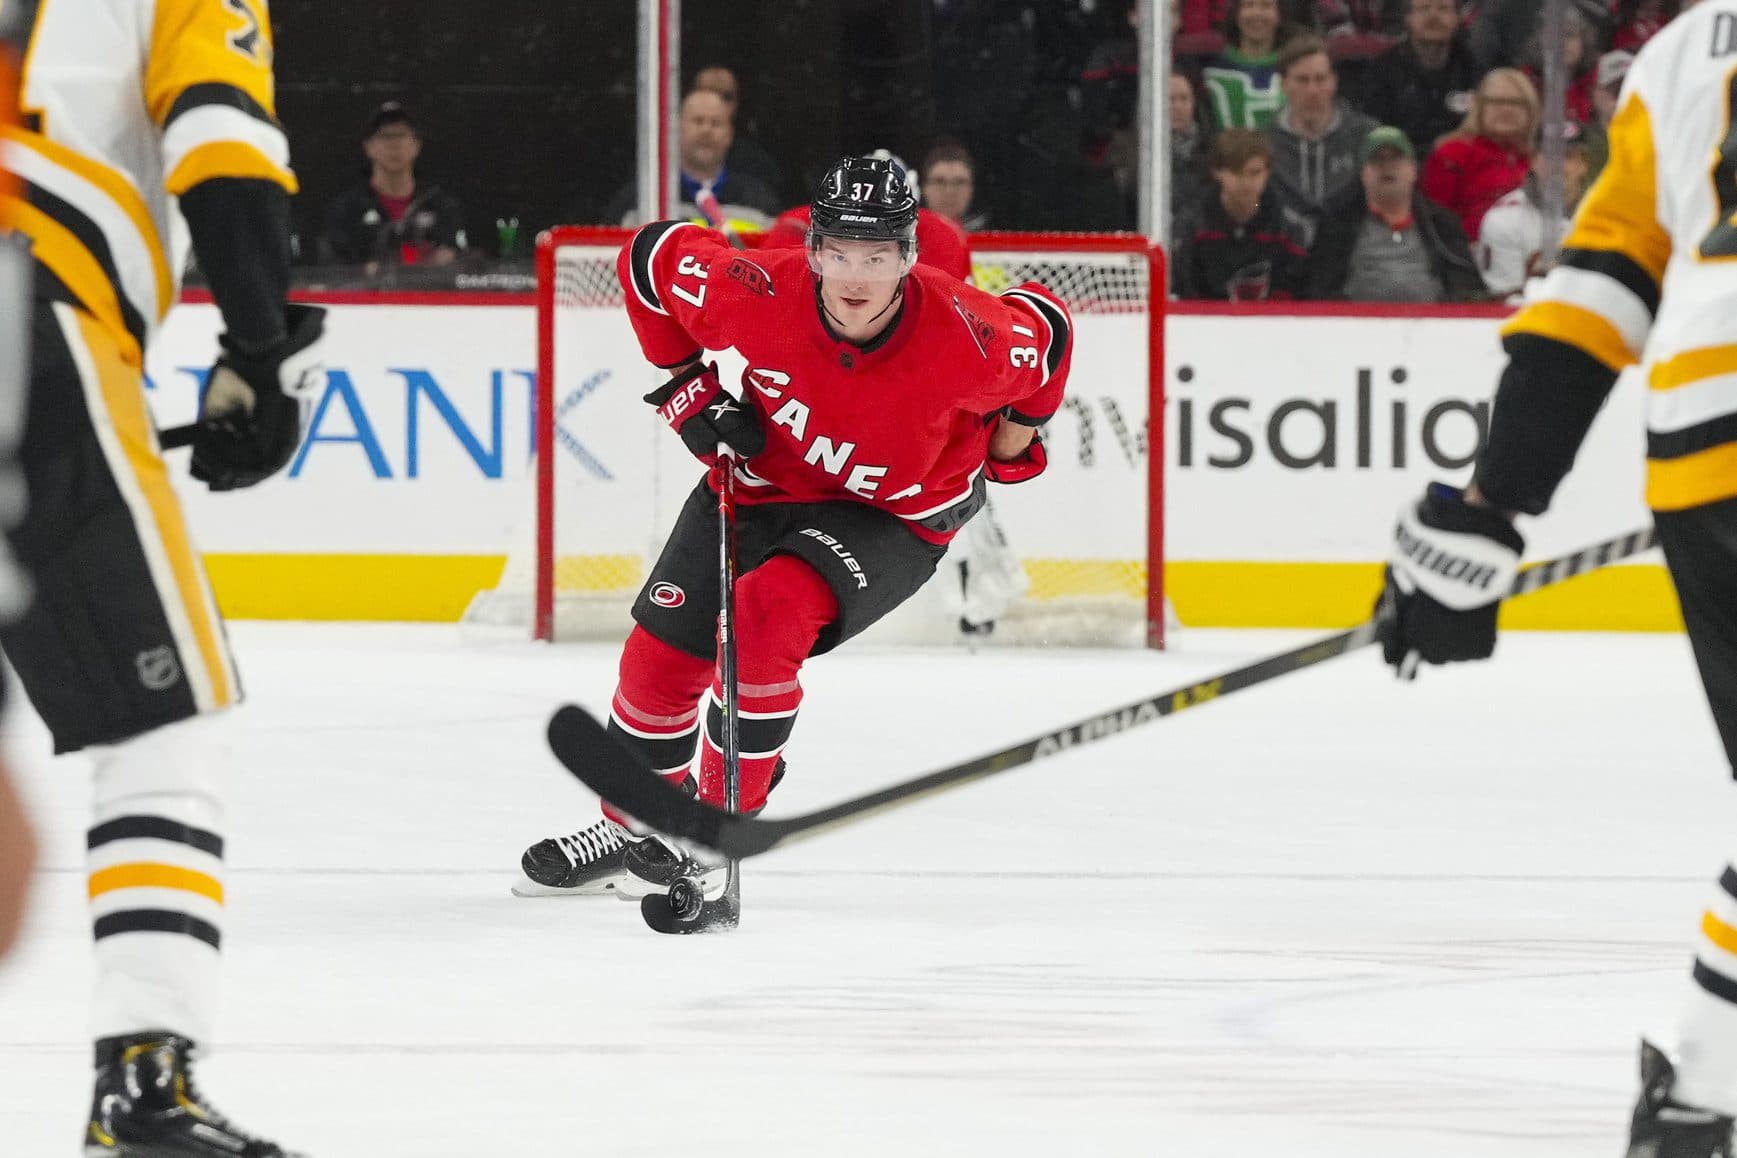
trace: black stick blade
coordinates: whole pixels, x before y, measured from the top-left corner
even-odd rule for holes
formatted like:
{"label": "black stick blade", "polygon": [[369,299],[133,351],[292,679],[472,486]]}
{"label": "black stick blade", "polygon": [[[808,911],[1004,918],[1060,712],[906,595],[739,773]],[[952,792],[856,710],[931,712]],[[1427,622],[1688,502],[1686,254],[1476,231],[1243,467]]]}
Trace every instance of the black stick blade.
{"label": "black stick blade", "polygon": [[722,825],[732,819],[726,814],[699,805],[644,764],[637,755],[621,745],[591,713],[573,704],[558,709],[548,722],[547,737],[552,752],[571,773],[609,803],[648,826],[666,834],[728,853],[720,842]]}

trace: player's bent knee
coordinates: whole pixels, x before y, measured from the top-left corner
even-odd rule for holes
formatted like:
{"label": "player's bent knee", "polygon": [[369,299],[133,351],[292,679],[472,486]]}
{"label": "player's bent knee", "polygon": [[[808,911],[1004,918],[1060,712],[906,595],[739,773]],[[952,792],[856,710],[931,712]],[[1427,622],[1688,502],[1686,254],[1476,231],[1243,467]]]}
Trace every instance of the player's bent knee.
{"label": "player's bent knee", "polygon": [[790,555],[777,555],[738,582],[736,608],[738,645],[745,663],[752,657],[785,660],[796,665],[808,656],[821,631],[839,615],[838,600],[824,578],[804,560]]}

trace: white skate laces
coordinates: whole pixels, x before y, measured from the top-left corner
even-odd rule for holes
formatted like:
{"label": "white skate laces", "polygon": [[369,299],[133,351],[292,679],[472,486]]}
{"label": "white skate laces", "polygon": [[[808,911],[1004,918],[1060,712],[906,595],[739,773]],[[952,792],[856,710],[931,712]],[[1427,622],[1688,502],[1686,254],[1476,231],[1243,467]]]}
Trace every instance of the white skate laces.
{"label": "white skate laces", "polygon": [[605,818],[589,828],[573,834],[556,838],[557,845],[573,867],[592,864],[627,844],[625,828]]}

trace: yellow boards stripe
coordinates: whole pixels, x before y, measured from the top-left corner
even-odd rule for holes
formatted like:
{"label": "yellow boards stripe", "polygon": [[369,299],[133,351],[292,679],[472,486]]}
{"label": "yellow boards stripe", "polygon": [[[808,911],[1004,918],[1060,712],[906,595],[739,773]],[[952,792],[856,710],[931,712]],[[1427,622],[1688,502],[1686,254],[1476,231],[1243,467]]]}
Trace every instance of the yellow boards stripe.
{"label": "yellow boards stripe", "polygon": [[178,889],[203,896],[221,905],[225,899],[222,882],[207,874],[173,865],[151,862],[133,862],[116,865],[91,873],[89,877],[89,895],[91,899],[115,890],[140,887]]}
{"label": "yellow boards stripe", "polygon": [[1727,443],[1673,459],[1648,459],[1646,502],[1654,510],[1679,510],[1737,496],[1737,443]]}
{"label": "yellow boards stripe", "polygon": [[[197,656],[187,655],[189,641],[181,640],[183,664],[201,663],[209,681],[212,702],[201,707],[222,707],[235,701],[225,648],[214,606],[208,598],[200,561],[192,544],[180,506],[169,481],[166,464],[159,453],[138,370],[125,364],[104,330],[89,314],[73,310],[101,394],[101,402],[127,462],[109,462],[113,471],[128,469],[149,511],[173,589],[164,590],[163,577],[159,576],[159,593],[166,603],[175,598],[192,634]],[[152,527],[139,526],[140,537],[151,534]],[[168,608],[172,624],[177,609]],[[102,422],[102,416],[93,414],[93,421]]]}

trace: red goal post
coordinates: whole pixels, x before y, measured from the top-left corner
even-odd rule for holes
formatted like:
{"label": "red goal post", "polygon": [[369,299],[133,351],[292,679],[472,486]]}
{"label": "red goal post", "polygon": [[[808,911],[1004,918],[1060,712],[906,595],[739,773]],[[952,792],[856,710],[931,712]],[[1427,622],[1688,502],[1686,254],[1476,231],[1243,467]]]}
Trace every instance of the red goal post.
{"label": "red goal post", "polygon": [[[1060,295],[1076,316],[1075,352],[1067,406],[1048,431],[1052,467],[1044,478],[1017,488],[990,488],[1033,585],[1032,607],[1065,612],[1065,621],[1037,615],[1030,630],[1001,633],[1014,642],[1134,643],[1161,649],[1165,634],[1163,466],[1165,260],[1160,246],[1137,234],[987,232],[971,235],[974,281],[992,293],[1035,279]],[[636,404],[657,373],[634,355],[611,256],[633,236],[630,229],[563,225],[540,234],[537,246],[537,348],[534,566],[510,558],[502,586],[530,579],[530,626],[538,640],[581,633],[561,628],[560,602],[569,589],[594,609],[611,605],[620,624],[649,557],[636,575],[633,557],[650,555],[659,508],[641,518],[620,511],[620,494],[607,502],[609,518],[648,524],[642,541],[619,525],[598,532],[575,577],[564,577],[563,533],[576,534],[564,508],[582,500],[557,482],[562,461],[586,450],[561,422],[563,408],[578,410],[601,392],[579,390],[618,371],[631,381],[614,392]],[[664,451],[654,448],[637,457],[655,471]],[[916,638],[939,643],[953,624],[945,624]],[[592,371],[579,384],[564,358]],[[1064,540],[1053,559],[1037,547]],[[596,325],[628,332],[604,334]]]}

